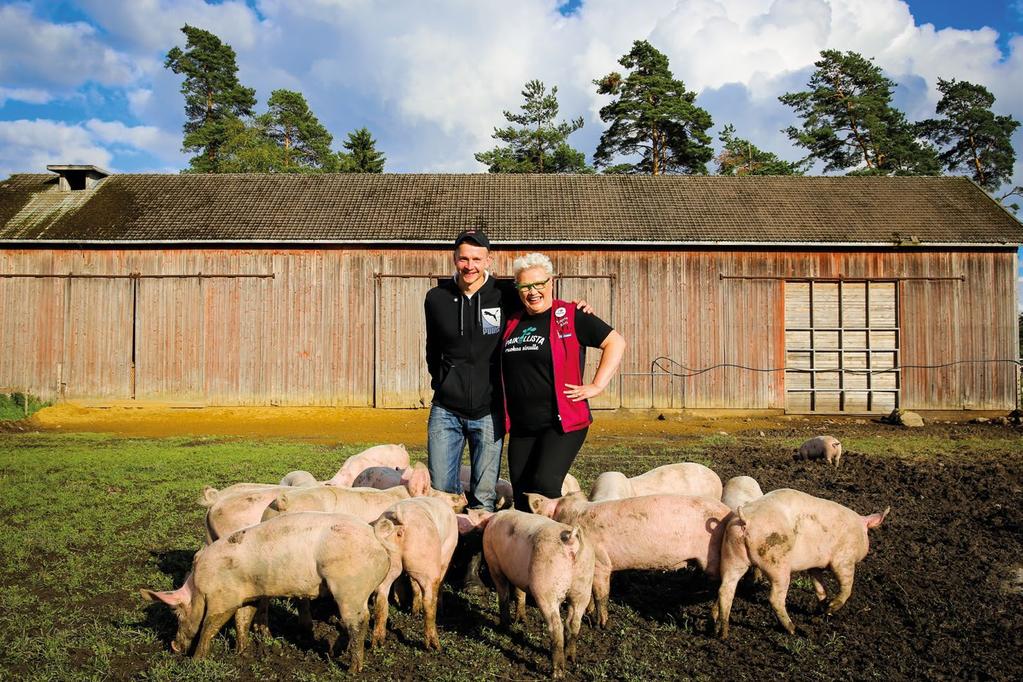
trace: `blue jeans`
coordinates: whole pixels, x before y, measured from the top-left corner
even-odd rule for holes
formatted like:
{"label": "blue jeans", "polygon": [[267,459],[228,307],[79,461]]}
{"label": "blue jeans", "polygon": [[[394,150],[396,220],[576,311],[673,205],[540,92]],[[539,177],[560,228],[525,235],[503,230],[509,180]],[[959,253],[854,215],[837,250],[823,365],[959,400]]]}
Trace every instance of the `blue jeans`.
{"label": "blue jeans", "polygon": [[462,489],[459,474],[463,449],[468,440],[471,472],[470,489],[467,494],[469,506],[494,511],[497,499],[496,488],[500,467],[503,444],[503,428],[495,429],[495,420],[501,418],[496,415],[487,415],[478,419],[468,419],[461,417],[438,405],[432,405],[428,425],[428,462],[433,488],[451,493],[461,493]]}

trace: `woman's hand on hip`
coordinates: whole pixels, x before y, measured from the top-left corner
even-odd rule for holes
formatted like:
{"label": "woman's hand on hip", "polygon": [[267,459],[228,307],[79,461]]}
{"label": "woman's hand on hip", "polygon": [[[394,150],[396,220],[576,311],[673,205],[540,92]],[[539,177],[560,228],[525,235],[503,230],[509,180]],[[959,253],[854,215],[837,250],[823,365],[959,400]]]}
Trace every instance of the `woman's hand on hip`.
{"label": "woman's hand on hip", "polygon": [[595,384],[575,385],[565,383],[566,388],[563,392],[572,402],[577,402],[591,398],[596,396],[603,392],[604,388]]}

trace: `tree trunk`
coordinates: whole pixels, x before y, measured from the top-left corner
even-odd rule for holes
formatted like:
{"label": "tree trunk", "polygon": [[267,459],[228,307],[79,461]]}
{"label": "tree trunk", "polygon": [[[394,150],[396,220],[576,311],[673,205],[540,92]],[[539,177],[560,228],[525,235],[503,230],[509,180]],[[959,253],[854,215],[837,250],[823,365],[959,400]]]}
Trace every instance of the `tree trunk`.
{"label": "tree trunk", "polygon": [[845,108],[851,131],[856,144],[861,150],[862,155],[867,168],[873,168],[869,154],[869,149],[865,140],[860,133],[857,126],[857,121],[852,112],[848,97],[844,93],[839,82],[836,77],[832,82],[834,88]]}
{"label": "tree trunk", "polygon": [[976,169],[978,181],[980,185],[984,186],[986,182],[986,177],[981,162],[974,135],[970,133],[968,140],[969,140],[971,152],[973,156],[974,164]]}

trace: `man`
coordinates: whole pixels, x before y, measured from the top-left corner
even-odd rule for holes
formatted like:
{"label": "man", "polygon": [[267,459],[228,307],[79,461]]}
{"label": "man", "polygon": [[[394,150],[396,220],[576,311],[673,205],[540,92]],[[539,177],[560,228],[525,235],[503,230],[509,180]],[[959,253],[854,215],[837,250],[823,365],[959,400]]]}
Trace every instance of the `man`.
{"label": "man", "polygon": [[452,279],[443,281],[428,292],[425,301],[426,329],[426,358],[434,393],[428,427],[428,461],[433,487],[453,493],[462,491],[459,476],[462,451],[468,440],[470,457],[469,507],[494,511],[497,498],[495,489],[500,468],[504,431],[497,349],[509,307],[519,305],[512,282],[499,283],[489,272],[492,262],[489,240],[483,230],[469,229],[459,234],[455,241],[453,257],[456,273]]}

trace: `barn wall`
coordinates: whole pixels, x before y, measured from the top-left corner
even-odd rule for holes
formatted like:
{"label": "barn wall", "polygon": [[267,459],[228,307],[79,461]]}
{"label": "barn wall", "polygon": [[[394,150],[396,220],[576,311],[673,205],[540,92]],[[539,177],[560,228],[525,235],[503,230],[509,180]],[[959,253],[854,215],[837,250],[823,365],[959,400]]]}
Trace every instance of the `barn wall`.
{"label": "barn wall", "polygon": [[[319,249],[87,250],[37,250],[0,250],[0,273],[275,275],[269,278],[75,279],[0,279],[0,390],[25,390],[49,398],[126,398],[155,399],[235,404],[419,406],[429,402],[422,351],[422,296],[433,282],[426,276],[452,270],[446,250]],[[965,277],[965,281],[901,281],[898,290],[902,365],[1016,358],[1015,255],[1012,251],[909,252],[653,251],[548,250],[561,274],[566,297],[586,296],[630,341],[621,375],[603,402],[627,407],[780,408],[785,405],[784,374],[725,367],[693,376],[676,376],[723,362],[763,369],[784,367],[784,282],[778,279],[721,279],[725,276],[850,278]],[[1012,365],[977,363],[938,369],[903,370],[901,405],[915,409],[1008,408],[1015,402],[1015,380]],[[494,270],[507,273],[515,253],[499,253]],[[651,378],[652,362],[664,359]]]}

